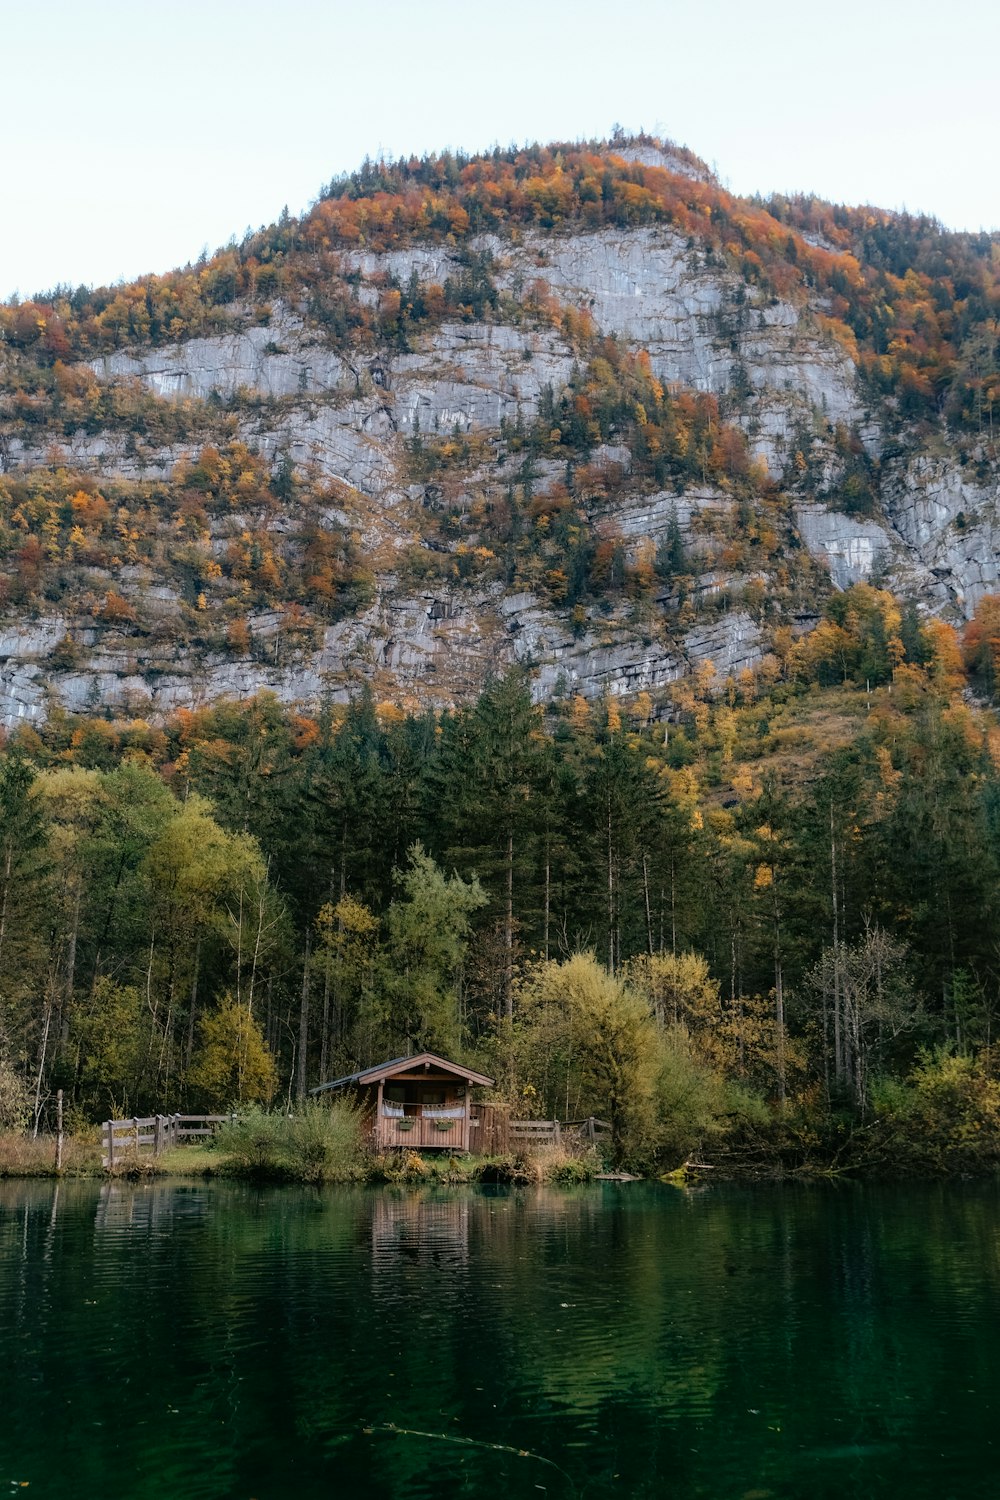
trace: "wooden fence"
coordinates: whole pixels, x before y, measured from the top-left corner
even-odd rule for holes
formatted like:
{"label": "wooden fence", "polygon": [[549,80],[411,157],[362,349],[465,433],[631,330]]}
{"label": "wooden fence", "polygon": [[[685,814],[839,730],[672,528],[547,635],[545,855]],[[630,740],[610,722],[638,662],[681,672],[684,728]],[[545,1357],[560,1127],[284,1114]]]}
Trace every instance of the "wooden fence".
{"label": "wooden fence", "polygon": [[[470,1123],[469,1150],[476,1155],[499,1155],[509,1150],[583,1142],[592,1143],[611,1126],[592,1116],[580,1121],[536,1120],[509,1119],[502,1107],[480,1104],[473,1105]],[[150,1152],[155,1157],[184,1142],[213,1135],[216,1126],[236,1117],[232,1115],[193,1115],[176,1113],[103,1122],[102,1130],[103,1166],[112,1169],[124,1156]]]}
{"label": "wooden fence", "polygon": [[583,1120],[563,1122],[562,1130],[590,1143],[594,1143],[598,1137],[611,1131],[611,1124],[591,1116]]}
{"label": "wooden fence", "polygon": [[534,1146],[561,1146],[573,1142],[574,1147],[583,1140],[592,1143],[612,1128],[606,1121],[599,1121],[589,1114],[585,1121],[511,1121],[509,1127],[511,1144],[530,1149]]}
{"label": "wooden fence", "polygon": [[572,1138],[574,1145],[581,1140],[593,1143],[598,1136],[611,1129],[608,1124],[592,1116],[580,1121],[560,1122],[556,1120],[510,1120],[508,1130],[511,1143],[530,1148],[541,1145],[560,1145]]}
{"label": "wooden fence", "polygon": [[102,1127],[103,1166],[111,1169],[125,1154],[137,1154],[145,1150],[157,1156],[177,1145],[195,1138],[211,1136],[216,1126],[235,1117],[230,1115],[192,1115],[176,1114],[106,1121]]}
{"label": "wooden fence", "polygon": [[558,1120],[520,1120],[512,1119],[509,1123],[509,1138],[512,1145],[530,1148],[539,1145],[559,1144],[561,1135],[561,1127]]}

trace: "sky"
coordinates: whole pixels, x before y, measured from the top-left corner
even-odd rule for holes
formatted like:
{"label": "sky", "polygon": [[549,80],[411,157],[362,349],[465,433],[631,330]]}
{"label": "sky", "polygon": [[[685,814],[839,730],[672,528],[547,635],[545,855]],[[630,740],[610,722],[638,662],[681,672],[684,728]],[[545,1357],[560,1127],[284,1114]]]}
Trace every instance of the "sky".
{"label": "sky", "polygon": [[0,0],[4,76],[0,97],[0,140],[5,144],[0,202],[0,299],[61,284],[106,283],[186,263],[290,209],[302,212],[330,178],[372,156],[607,136],[615,125],[652,131],[693,148],[734,192],[812,191],[828,199],[930,212],[951,228],[1000,228],[1000,202],[992,160],[1000,113],[995,73],[1000,47],[1000,4],[988,0],[841,0],[835,4],[799,0],[425,0],[173,0]]}

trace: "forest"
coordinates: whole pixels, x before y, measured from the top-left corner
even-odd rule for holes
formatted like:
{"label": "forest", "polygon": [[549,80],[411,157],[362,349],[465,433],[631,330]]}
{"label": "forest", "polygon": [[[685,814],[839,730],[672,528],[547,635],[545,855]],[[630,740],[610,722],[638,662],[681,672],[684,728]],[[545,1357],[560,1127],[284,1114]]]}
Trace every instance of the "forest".
{"label": "forest", "polygon": [[620,1159],[660,1162],[715,1142],[739,1151],[834,1152],[894,1119],[893,1151],[927,1161],[993,1159],[1000,1140],[1000,1092],[994,1064],[1000,988],[1000,732],[990,705],[1000,663],[1000,599],[987,597],[962,635],[866,584],[832,597],[822,622],[806,636],[781,627],[758,670],[719,683],[710,663],[664,699],[534,702],[520,673],[492,679],[476,701],[449,712],[408,714],[365,693],[307,716],[266,697],[181,712],[163,725],[55,715],[42,727],[11,731],[0,755],[0,1126],[45,1124],[59,1088],[75,1123],[157,1109],[297,1103],[315,1083],[414,1048],[458,1054],[496,1077],[498,1095],[523,1116],[612,1115]]}

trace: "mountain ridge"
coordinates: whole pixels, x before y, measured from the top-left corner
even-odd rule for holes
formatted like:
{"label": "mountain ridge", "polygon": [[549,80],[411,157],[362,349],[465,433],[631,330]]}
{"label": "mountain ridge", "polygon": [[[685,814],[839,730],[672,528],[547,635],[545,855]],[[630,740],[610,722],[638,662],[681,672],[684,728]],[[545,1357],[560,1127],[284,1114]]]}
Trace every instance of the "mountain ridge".
{"label": "mountain ridge", "polygon": [[0,308],[0,719],[41,720],[55,706],[157,717],[181,705],[271,689],[288,703],[347,697],[366,681],[384,698],[443,706],[475,693],[489,670],[513,662],[529,668],[536,695],[660,693],[710,660],[720,686],[768,656],[776,627],[811,628],[827,591],[873,580],[960,624],[997,582],[996,462],[993,441],[1000,241],[943,231],[930,220],[798,199],[738,200],[691,154],[644,136],[606,143],[368,165],[331,185],[301,220],[284,219],[187,271]]}

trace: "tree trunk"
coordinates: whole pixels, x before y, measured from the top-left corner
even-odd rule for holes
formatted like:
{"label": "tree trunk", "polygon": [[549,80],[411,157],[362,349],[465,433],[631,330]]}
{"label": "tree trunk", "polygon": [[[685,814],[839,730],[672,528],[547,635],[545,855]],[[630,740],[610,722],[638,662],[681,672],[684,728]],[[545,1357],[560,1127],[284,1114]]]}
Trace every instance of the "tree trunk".
{"label": "tree trunk", "polygon": [[513,1016],[513,876],[514,848],[513,827],[508,829],[506,856],[506,884],[504,930],[504,1013],[507,1020],[512,1022]]}
{"label": "tree trunk", "polygon": [[612,807],[610,793],[607,798],[607,890],[608,932],[608,971],[613,975],[616,971],[615,934],[615,899],[614,880]]}
{"label": "tree trunk", "polygon": [[643,886],[647,935],[647,949],[650,956],[654,955],[654,946],[648,875],[648,856],[644,853],[642,857]]}
{"label": "tree trunk", "polygon": [[783,981],[781,954],[780,909],[775,891],[774,904],[774,960],[776,1035],[776,1061],[778,1077],[778,1091],[780,1106],[784,1108],[786,1097],[785,1024]]}
{"label": "tree trunk", "polygon": [[299,1022],[299,1032],[296,1077],[296,1100],[301,1105],[306,1099],[310,988],[310,956],[311,928],[307,925],[305,941]]}
{"label": "tree trunk", "polygon": [[82,882],[78,874],[77,880],[74,905],[73,920],[68,942],[65,989],[57,1028],[60,1045],[65,1046],[69,1038],[69,1018],[75,987],[75,974],[82,891]]}
{"label": "tree trunk", "polygon": [[742,997],[738,997],[736,978],[737,964],[736,937],[736,929],[733,923],[730,934],[730,1002],[737,1015],[737,1033],[738,1067],[741,1075],[745,1073],[745,1044],[743,1026],[743,1016]]}
{"label": "tree trunk", "polygon": [[321,1082],[327,1080],[330,1032],[330,1002],[331,994],[329,957],[324,962],[324,980],[319,1072]]}
{"label": "tree trunk", "polygon": [[833,979],[834,1053],[836,1082],[841,1085],[845,1074],[841,1012],[840,955],[839,938],[839,908],[837,878],[836,845],[834,827],[834,808],[831,800],[830,807],[830,834],[831,884],[834,968]]}
{"label": "tree trunk", "polygon": [[673,856],[671,856],[670,873],[670,901],[671,923],[671,954],[676,957],[677,945],[676,918],[675,864]]}
{"label": "tree trunk", "polygon": [[200,936],[196,943],[194,959],[194,970],[191,985],[188,1022],[185,1051],[185,1069],[190,1068],[193,1054],[200,962],[200,949],[201,941]]}
{"label": "tree trunk", "polygon": [[33,1128],[33,1138],[38,1136],[42,1102],[42,1089],[47,1053],[47,1048],[53,1009],[53,987],[56,982],[55,974],[51,973],[47,987],[43,1029],[39,1050],[38,1067],[36,1077]]}
{"label": "tree trunk", "polygon": [[0,900],[0,959],[1,961],[6,936],[9,896],[13,859],[13,840],[8,838],[6,850],[2,900]]}
{"label": "tree trunk", "polygon": [[780,958],[776,958],[775,985],[777,1060],[779,1100],[783,1108],[786,1097],[785,1035],[785,1024],[783,980]]}
{"label": "tree trunk", "polygon": [[546,963],[549,959],[550,937],[550,893],[551,871],[551,844],[550,835],[547,830],[545,840],[544,891],[543,926],[543,957]]}

